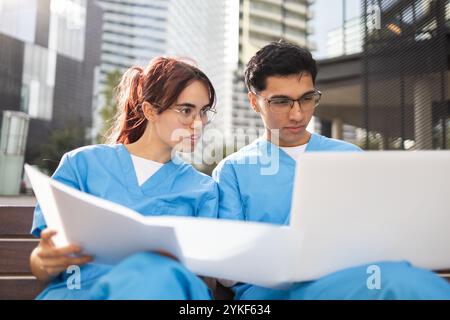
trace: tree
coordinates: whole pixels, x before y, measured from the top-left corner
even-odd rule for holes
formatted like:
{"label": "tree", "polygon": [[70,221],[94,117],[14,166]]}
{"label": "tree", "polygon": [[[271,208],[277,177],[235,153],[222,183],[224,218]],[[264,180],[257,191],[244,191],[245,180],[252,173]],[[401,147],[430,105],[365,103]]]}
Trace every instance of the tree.
{"label": "tree", "polygon": [[87,141],[83,127],[73,122],[69,122],[68,126],[62,129],[57,129],[52,131],[47,143],[41,145],[39,149],[39,156],[33,163],[37,164],[40,169],[51,175],[56,169],[62,156],[67,152],[87,144]]}
{"label": "tree", "polygon": [[99,112],[103,123],[102,127],[97,138],[97,143],[105,143],[105,136],[111,127],[114,121],[115,116],[117,111],[116,90],[121,78],[122,74],[120,70],[115,70],[110,72],[106,76],[106,83],[104,89],[101,93],[104,98],[104,104],[102,108]]}

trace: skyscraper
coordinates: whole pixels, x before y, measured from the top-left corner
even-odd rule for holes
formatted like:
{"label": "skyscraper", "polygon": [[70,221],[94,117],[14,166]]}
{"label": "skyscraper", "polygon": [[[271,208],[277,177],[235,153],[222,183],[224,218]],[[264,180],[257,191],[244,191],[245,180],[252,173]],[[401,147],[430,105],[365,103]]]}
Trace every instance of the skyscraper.
{"label": "skyscraper", "polygon": [[[102,33],[101,65],[97,73],[97,82],[95,107],[94,113],[97,114],[98,110],[103,104],[101,93],[106,82],[106,77],[109,72],[116,70],[123,71],[131,66],[136,65],[146,66],[151,59],[160,55],[170,55],[192,58],[196,63],[210,78],[217,91],[219,112],[226,105],[231,103],[231,68],[227,62],[228,51],[226,38],[228,34],[229,1],[215,0],[204,1],[200,0],[155,0],[151,1],[137,0],[99,0],[100,4],[104,9],[104,15]],[[101,125],[97,116],[97,128]]]}

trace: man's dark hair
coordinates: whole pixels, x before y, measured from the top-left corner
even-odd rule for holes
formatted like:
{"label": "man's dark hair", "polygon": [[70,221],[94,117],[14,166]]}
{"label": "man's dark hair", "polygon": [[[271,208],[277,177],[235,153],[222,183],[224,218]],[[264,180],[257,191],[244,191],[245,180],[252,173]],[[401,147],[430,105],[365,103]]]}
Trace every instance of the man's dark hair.
{"label": "man's dark hair", "polygon": [[250,60],[245,71],[245,83],[249,91],[255,91],[259,92],[265,90],[267,77],[274,76],[286,76],[304,73],[310,74],[314,84],[317,73],[317,69],[316,62],[308,50],[294,44],[281,40],[277,42],[272,42],[260,49]]}

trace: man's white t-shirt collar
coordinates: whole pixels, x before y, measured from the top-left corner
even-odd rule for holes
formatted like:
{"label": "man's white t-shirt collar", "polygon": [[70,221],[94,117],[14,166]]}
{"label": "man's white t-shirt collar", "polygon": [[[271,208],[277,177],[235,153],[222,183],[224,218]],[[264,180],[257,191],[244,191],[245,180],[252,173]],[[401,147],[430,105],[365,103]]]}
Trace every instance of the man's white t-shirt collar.
{"label": "man's white t-shirt collar", "polygon": [[302,145],[293,147],[280,147],[280,149],[281,149],[285,152],[292,158],[297,161],[300,155],[305,152],[305,151],[307,147],[308,143]]}

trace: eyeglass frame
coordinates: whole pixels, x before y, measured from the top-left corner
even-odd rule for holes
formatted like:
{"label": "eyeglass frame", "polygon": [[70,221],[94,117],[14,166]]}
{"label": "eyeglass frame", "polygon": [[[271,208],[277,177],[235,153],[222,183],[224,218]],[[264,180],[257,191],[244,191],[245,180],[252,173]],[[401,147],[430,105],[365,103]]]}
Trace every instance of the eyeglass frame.
{"label": "eyeglass frame", "polygon": [[[174,111],[181,115],[181,110],[180,110],[174,107],[181,107],[185,106],[191,108],[189,109],[194,109],[196,106],[192,104],[188,103],[184,103],[182,104],[176,104],[175,106],[171,106],[165,109],[164,111],[169,109]],[[209,107],[208,111],[212,111],[213,115],[212,119],[204,123],[204,125],[206,125],[212,122],[215,118],[217,114],[217,110],[212,106],[204,106],[200,111],[200,112],[204,109]],[[185,122],[179,120],[182,124],[187,125],[191,125],[195,120],[199,114],[199,112],[197,112],[193,118],[192,119],[192,120],[187,123],[183,123]],[[153,105],[162,108],[162,106],[156,103],[150,103]]]}
{"label": "eyeglass frame", "polygon": [[[187,125],[191,125],[204,109],[208,108],[207,109],[206,111],[211,111],[213,114],[211,119],[205,122],[202,121],[204,125],[206,125],[212,122],[215,118],[217,114],[217,110],[212,106],[204,106],[200,111],[195,113],[195,116],[187,123],[182,122],[184,121],[179,120],[182,124]],[[176,112],[182,116],[182,111],[176,108],[177,107],[182,107],[184,106],[194,110],[195,107],[196,106],[188,103],[183,103],[185,104],[178,104],[174,106],[167,108]],[[199,119],[202,119],[201,115]]]}
{"label": "eyeglass frame", "polygon": [[[320,90],[316,89],[315,90],[310,92],[306,93],[299,98],[297,99],[293,99],[288,97],[278,98],[274,98],[277,99],[284,99],[289,100],[291,101],[291,105],[289,111],[285,113],[289,113],[291,111],[295,104],[295,102],[298,102],[301,110],[302,108],[302,104],[300,100],[302,99],[309,94],[318,94],[319,96],[319,101],[314,107],[312,110],[314,110],[320,105],[320,101],[322,96],[322,92]],[[280,114],[284,114],[284,112],[274,112],[272,111],[270,103],[275,100],[274,99],[270,99],[263,96],[253,91],[250,91],[254,94],[259,97],[263,98],[266,103],[267,103],[269,110],[273,113]]]}

